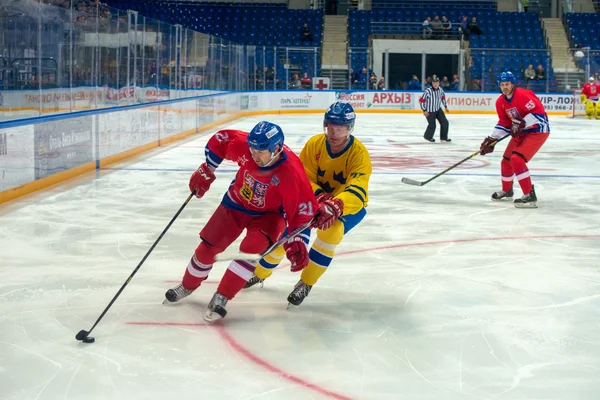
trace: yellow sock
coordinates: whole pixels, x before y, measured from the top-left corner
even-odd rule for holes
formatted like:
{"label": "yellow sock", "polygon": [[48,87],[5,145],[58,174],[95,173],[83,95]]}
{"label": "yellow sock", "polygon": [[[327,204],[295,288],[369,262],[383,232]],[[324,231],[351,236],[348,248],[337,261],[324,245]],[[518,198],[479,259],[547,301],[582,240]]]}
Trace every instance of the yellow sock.
{"label": "yellow sock", "polygon": [[322,239],[317,238],[312,247],[309,253],[309,265],[302,271],[301,280],[308,285],[314,285],[325,272],[334,257],[336,245],[325,243]]}
{"label": "yellow sock", "polygon": [[272,274],[273,270],[271,269],[267,269],[258,264],[255,269],[254,274],[259,278],[264,280],[265,279],[269,278]]}
{"label": "yellow sock", "polygon": [[284,257],[285,255],[285,250],[282,245],[264,257],[256,264],[256,268],[254,273],[258,278],[262,279],[266,279],[271,276],[274,268],[277,267]]}
{"label": "yellow sock", "polygon": [[315,264],[311,261],[307,267],[303,270],[301,276],[301,280],[306,284],[312,286],[316,283],[321,276],[326,272],[327,268],[322,267]]}

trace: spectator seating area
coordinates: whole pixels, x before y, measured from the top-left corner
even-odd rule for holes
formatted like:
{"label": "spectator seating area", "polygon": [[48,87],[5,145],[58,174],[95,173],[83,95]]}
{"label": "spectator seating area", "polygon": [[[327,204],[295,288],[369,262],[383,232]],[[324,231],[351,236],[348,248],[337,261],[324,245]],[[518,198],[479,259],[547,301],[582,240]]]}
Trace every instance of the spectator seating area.
{"label": "spectator seating area", "polygon": [[[290,64],[297,67],[300,74],[305,72],[312,76],[318,76],[320,68],[320,52],[323,30],[324,10],[302,10],[288,9],[286,3],[225,3],[185,1],[168,3],[157,0],[109,0],[108,5],[125,10],[137,10],[141,15],[173,24],[179,24],[186,28],[208,34],[241,44],[257,46],[255,59],[250,61],[261,70],[265,67],[276,68],[276,77],[281,84],[285,82],[285,54],[278,53],[275,57],[275,47],[317,47],[318,60],[316,72],[314,66],[314,51],[291,51],[288,55]],[[308,26],[313,36],[313,42],[301,41],[301,28],[305,22]],[[259,46],[265,46],[264,50]]]}
{"label": "spectator seating area", "polygon": [[[191,1],[173,2],[164,2],[156,0],[119,0],[107,2],[112,6],[124,10],[129,9],[136,10],[144,16],[174,24],[180,24],[184,27],[233,41],[242,44],[262,46],[294,46],[319,47],[322,40],[323,24],[323,10],[300,10],[288,9],[286,3],[254,3],[246,5],[242,3],[203,3]],[[301,42],[301,28],[304,23],[308,25],[313,37],[313,42]]]}
{"label": "spectator seating area", "polygon": [[[517,85],[536,91],[545,91],[548,83],[550,90],[556,90],[557,84],[551,64],[549,54],[544,51],[528,50],[513,51],[515,50],[491,51],[487,50],[473,49],[471,53],[473,64],[470,68],[470,72],[471,82],[475,81],[479,81],[478,87],[484,81],[483,88],[486,91],[497,91],[496,80],[502,71],[511,70],[517,79]],[[524,72],[531,63],[534,69],[541,64],[545,71],[546,79],[540,80],[534,80],[527,82],[524,76]]]}
{"label": "spectator seating area", "polygon": [[[471,35],[470,40],[471,53],[473,63],[470,69],[472,80],[482,80],[489,83],[484,86],[484,90],[496,91],[496,79],[502,71],[509,70],[515,74],[518,84],[536,91],[546,91],[548,84],[551,91],[555,90],[557,85],[540,20],[536,13],[502,12],[486,12],[477,14],[479,25],[484,32],[483,36]],[[545,79],[526,81],[524,77],[524,72],[531,63],[534,69],[542,65],[545,71]],[[504,51],[489,51],[484,49],[507,49]]]}
{"label": "spectator seating area", "polygon": [[[567,13],[564,21],[571,39],[571,46],[575,48],[578,47],[590,47],[592,50],[590,63],[593,71],[600,70],[600,14],[596,13]],[[584,69],[587,63],[587,59],[575,60],[580,68]]]}
{"label": "spectator seating area", "polygon": [[534,49],[543,50],[547,48],[544,35],[540,21],[535,13],[503,12],[488,12],[484,13],[474,14],[478,19],[479,26],[486,34],[479,36],[472,35],[470,46],[474,48],[526,49]]}

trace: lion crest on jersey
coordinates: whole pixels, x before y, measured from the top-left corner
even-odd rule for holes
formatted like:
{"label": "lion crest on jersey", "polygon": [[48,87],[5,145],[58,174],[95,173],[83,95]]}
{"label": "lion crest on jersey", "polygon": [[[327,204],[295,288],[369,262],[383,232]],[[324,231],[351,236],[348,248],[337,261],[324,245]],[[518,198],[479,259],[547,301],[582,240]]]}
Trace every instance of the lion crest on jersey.
{"label": "lion crest on jersey", "polygon": [[265,205],[265,199],[269,185],[261,182],[257,180],[247,171],[245,171],[244,178],[244,184],[239,192],[241,195],[248,203],[257,208],[263,208]]}
{"label": "lion crest on jersey", "polygon": [[519,119],[521,118],[519,114],[517,109],[513,107],[514,108],[506,109],[505,111],[509,118],[512,119]]}

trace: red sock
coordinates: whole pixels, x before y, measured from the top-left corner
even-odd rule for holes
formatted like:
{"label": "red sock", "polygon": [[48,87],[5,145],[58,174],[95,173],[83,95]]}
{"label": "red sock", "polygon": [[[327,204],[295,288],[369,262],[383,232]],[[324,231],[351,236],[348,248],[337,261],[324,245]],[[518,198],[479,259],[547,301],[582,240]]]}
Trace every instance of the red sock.
{"label": "red sock", "polygon": [[203,264],[198,261],[195,254],[190,260],[183,278],[182,280],[182,284],[186,289],[193,290],[197,289],[201,284],[202,282],[206,280],[212,268],[212,264],[210,265]]}
{"label": "red sock", "polygon": [[190,273],[187,269],[182,280],[182,284],[186,289],[193,290],[197,289],[201,284],[201,283],[207,279],[206,277],[202,278],[199,278],[192,275]]}
{"label": "red sock", "polygon": [[525,161],[522,157],[515,155],[511,156],[511,164],[516,176],[522,190],[525,195],[530,193],[532,189],[532,185],[530,177],[530,173],[528,169],[527,165]]}
{"label": "red sock", "polygon": [[508,192],[512,188],[513,182],[513,178],[514,172],[510,162],[505,158],[503,157],[501,164],[502,186],[502,192]]}
{"label": "red sock", "polygon": [[233,260],[230,264],[219,284],[217,291],[231,301],[234,297],[239,292],[252,276],[254,271],[255,267],[246,261],[240,260]]}

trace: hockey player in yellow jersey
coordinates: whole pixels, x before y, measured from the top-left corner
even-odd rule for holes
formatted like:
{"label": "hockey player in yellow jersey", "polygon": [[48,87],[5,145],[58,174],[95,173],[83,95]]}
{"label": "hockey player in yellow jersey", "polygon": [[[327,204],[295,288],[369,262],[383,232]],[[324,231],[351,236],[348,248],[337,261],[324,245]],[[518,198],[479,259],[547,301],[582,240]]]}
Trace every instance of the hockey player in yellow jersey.
{"label": "hockey player in yellow jersey", "polygon": [[[302,272],[300,280],[288,297],[288,303],[299,306],[332,262],[336,248],[343,240],[344,235],[360,223],[365,216],[368,197],[368,185],[372,170],[369,153],[361,142],[352,135],[356,117],[352,106],[346,103],[336,102],[327,109],[324,118],[324,133],[310,138],[300,153],[300,157],[319,204],[312,227],[317,229],[317,237],[309,252],[309,264]],[[279,248],[263,258],[258,262],[254,274],[245,287],[250,287],[265,280],[272,274],[272,270],[283,260],[285,253],[284,248]],[[300,235],[307,244],[311,233],[308,229]]]}

